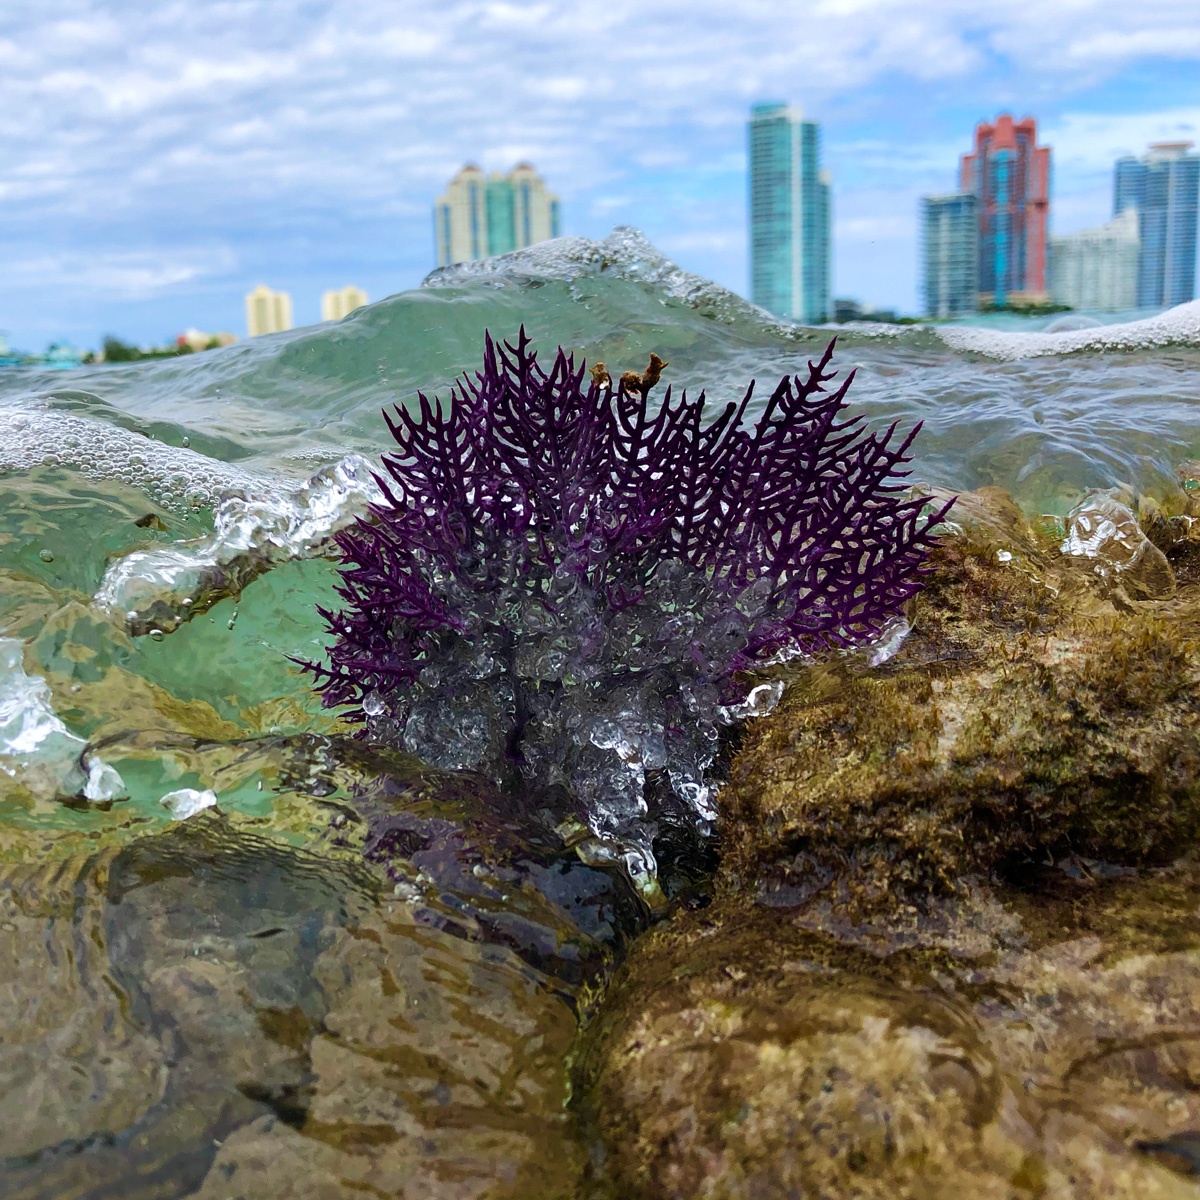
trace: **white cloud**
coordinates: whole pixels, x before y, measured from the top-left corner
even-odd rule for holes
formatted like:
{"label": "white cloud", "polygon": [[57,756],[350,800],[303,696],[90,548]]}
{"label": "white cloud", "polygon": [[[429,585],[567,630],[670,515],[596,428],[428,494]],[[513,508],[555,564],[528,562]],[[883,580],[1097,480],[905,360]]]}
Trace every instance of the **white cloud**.
{"label": "white cloud", "polygon": [[1067,114],[1043,128],[1044,137],[1053,145],[1058,166],[1069,164],[1074,170],[1111,172],[1113,160],[1123,154],[1140,154],[1152,142],[1170,140],[1190,140],[1200,143],[1200,104],[1163,111],[1121,115]]}
{"label": "white cloud", "polygon": [[[1091,117],[1076,112],[1072,100],[1141,63],[1200,61],[1200,15],[1194,0],[1014,0],[986,7],[973,0],[742,0],[414,0],[165,0],[50,0],[11,8],[0,48],[0,112],[5,134],[0,184],[4,237],[25,239],[21,261],[43,261],[48,245],[84,264],[94,251],[109,267],[78,271],[74,288],[96,287],[97,305],[113,294],[174,288],[258,261],[299,262],[337,238],[330,254],[378,245],[404,260],[410,283],[429,265],[429,204],[445,180],[468,158],[496,170],[524,157],[536,163],[563,197],[567,229],[587,231],[610,215],[671,236],[694,269],[728,272],[725,281],[740,287],[741,131],[749,102],[778,96],[826,121],[826,147],[838,190],[838,237],[862,243],[899,235],[919,190],[945,190],[976,119],[1009,105],[1053,114],[1043,125],[1055,147],[1057,180],[1067,191],[1108,169],[1112,154],[1200,123],[1200,113],[1148,97],[1125,106],[1162,110],[1149,116]],[[187,277],[189,258],[176,247],[207,242],[255,247]],[[957,141],[927,121],[936,107],[966,113]],[[694,200],[684,229],[673,216],[689,186]],[[114,244],[145,258],[124,268],[111,257]],[[0,324],[16,324],[4,303],[17,296],[0,282]],[[652,179],[670,177],[670,195],[655,196]],[[892,200],[876,199],[888,174],[895,178]],[[252,280],[230,279],[231,295]],[[896,132],[910,111],[914,127]]]}
{"label": "white cloud", "polygon": [[236,258],[227,247],[212,249],[164,252],[115,252],[69,253],[10,259],[5,263],[5,275],[9,284],[68,294],[74,292],[100,292],[118,299],[144,299],[221,272],[227,272],[236,266]]}

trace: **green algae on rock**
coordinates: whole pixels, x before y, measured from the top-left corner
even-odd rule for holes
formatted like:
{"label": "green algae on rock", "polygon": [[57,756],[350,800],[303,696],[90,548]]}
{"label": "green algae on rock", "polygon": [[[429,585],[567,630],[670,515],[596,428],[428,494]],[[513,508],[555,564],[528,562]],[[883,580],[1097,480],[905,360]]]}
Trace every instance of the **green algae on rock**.
{"label": "green algae on rock", "polygon": [[798,904],[821,892],[832,902],[862,914],[930,894],[951,894],[965,877],[1000,870],[1016,858],[1074,853],[1122,863],[1167,862],[1200,837],[1200,595],[1189,587],[1161,605],[1114,603],[1107,581],[1082,577],[1074,563],[1037,551],[1035,535],[1025,526],[1013,554],[983,540],[954,539],[938,550],[928,588],[913,604],[913,630],[899,652],[883,666],[866,670],[851,659],[826,663],[801,675],[771,718],[751,724],[724,794],[724,880],[732,888],[754,887],[766,903]]}

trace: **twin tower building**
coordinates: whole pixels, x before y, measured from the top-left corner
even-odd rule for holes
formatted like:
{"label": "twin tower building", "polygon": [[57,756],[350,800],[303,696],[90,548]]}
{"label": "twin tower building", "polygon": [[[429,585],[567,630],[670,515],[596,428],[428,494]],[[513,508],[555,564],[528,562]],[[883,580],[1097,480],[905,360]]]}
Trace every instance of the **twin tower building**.
{"label": "twin tower building", "polygon": [[487,175],[476,165],[463,166],[436,202],[434,209],[434,232],[438,267],[505,253],[560,236],[560,209],[558,197],[548,191],[544,181],[532,166],[523,162],[506,175],[498,173]]}

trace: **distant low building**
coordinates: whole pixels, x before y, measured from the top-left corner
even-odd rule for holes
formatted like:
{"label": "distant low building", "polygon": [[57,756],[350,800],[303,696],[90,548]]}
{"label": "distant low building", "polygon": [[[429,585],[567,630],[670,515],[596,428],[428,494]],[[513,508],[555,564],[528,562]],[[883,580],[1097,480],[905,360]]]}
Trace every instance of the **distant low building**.
{"label": "distant low building", "polygon": [[837,323],[862,322],[889,323],[897,323],[898,318],[895,310],[879,308],[869,305],[864,305],[853,299],[842,298],[833,300],[833,320]]}
{"label": "distant low building", "polygon": [[922,197],[921,203],[921,226],[923,269],[922,287],[925,315],[933,318],[950,319],[975,310],[978,304],[979,281],[979,237],[978,198],[970,192]]}
{"label": "distant low building", "polygon": [[41,365],[49,369],[72,369],[82,365],[84,356],[82,351],[66,342],[56,342],[49,345],[40,360]]}
{"label": "distant low building", "polygon": [[186,348],[194,352],[217,348],[232,344],[237,341],[236,336],[229,332],[208,333],[194,328],[190,328],[176,337],[176,345],[181,350]]}
{"label": "distant low building", "polygon": [[1106,224],[1067,235],[1052,237],[1050,262],[1053,301],[1075,309],[1112,312],[1126,311],[1138,307],[1138,281],[1140,244],[1138,211],[1131,207]]}
{"label": "distant low building", "polygon": [[248,336],[253,337],[289,330],[294,326],[291,295],[284,291],[276,291],[260,284],[245,297]]}
{"label": "distant low building", "polygon": [[560,209],[558,197],[547,190],[545,182],[531,165],[522,162],[506,176],[498,173],[488,176],[477,166],[468,164],[458,172],[434,207],[435,243],[438,267],[504,253],[560,236]]}
{"label": "distant low building", "polygon": [[322,321],[341,320],[355,310],[368,305],[368,297],[365,291],[353,285],[348,285],[340,289],[333,289],[325,291],[322,296],[321,307]]}

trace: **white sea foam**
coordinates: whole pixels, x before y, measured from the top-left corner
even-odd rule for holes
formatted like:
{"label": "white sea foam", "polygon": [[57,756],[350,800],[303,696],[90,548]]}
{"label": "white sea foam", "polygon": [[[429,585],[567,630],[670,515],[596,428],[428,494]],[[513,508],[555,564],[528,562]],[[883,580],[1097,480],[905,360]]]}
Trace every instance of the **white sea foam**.
{"label": "white sea foam", "polygon": [[41,676],[26,674],[23,663],[23,641],[12,638],[0,638],[0,771],[19,782],[37,798],[82,797],[92,801],[109,801],[125,793],[125,785],[115,770],[88,750],[87,741],[71,733],[52,708],[50,688]]}
{"label": "white sea foam", "polygon": [[181,788],[161,796],[160,802],[170,813],[173,820],[185,820],[216,804],[217,797],[213,791],[208,789],[200,790],[189,788]]}
{"label": "white sea foam", "polygon": [[250,581],[280,561],[318,556],[326,551],[334,535],[383,498],[369,459],[351,454],[339,462],[324,467],[294,491],[225,496],[215,507],[213,532],[206,537],[133,551],[111,564],[93,600],[99,608],[123,620],[130,633],[169,632],[226,596],[238,593]]}
{"label": "white sea foam", "polygon": [[1180,344],[1200,345],[1200,299],[1174,307],[1154,316],[1134,321],[1053,332],[1015,332],[960,325],[937,326],[936,331],[951,349],[978,353],[995,359],[1008,360],[1088,351],[1103,352],[1125,352],[1157,349]]}
{"label": "white sea foam", "polygon": [[99,420],[26,405],[0,407],[0,471],[27,472],[38,467],[70,467],[92,480],[122,482],[138,488],[165,507],[178,510],[213,505],[221,494],[232,489],[270,491],[270,480],[185,448],[174,447],[135,432]]}

